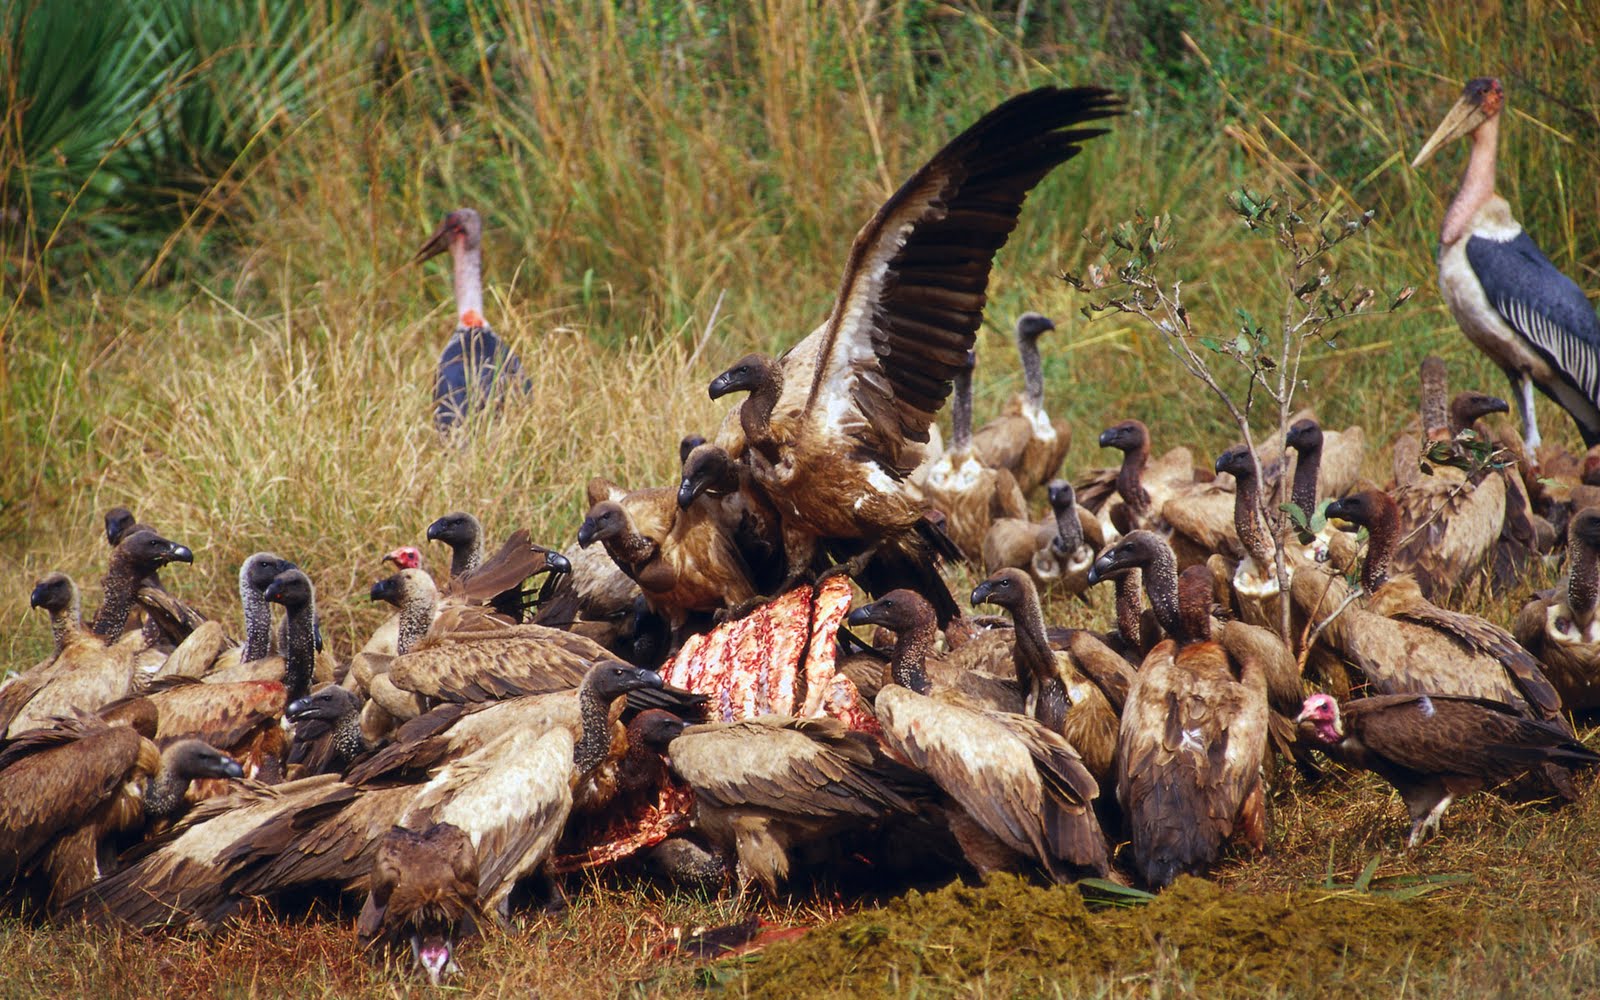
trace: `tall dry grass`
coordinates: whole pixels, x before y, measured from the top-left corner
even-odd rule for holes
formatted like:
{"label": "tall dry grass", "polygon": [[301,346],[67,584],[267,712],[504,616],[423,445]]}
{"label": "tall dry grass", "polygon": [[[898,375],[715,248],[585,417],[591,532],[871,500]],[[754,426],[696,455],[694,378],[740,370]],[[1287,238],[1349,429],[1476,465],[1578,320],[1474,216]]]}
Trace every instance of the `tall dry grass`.
{"label": "tall dry grass", "polygon": [[[1024,308],[1064,320],[1045,350],[1050,404],[1076,427],[1068,470],[1108,461],[1092,442],[1099,428],[1134,414],[1154,426],[1158,446],[1187,442],[1202,456],[1228,443],[1224,423],[1148,334],[1114,318],[1087,325],[1057,272],[1084,262],[1079,232],[1141,211],[1174,215],[1181,242],[1168,264],[1200,324],[1226,334],[1238,309],[1274,316],[1282,298],[1271,248],[1242,235],[1223,198],[1235,185],[1285,186],[1378,211],[1378,227],[1336,258],[1348,280],[1424,289],[1407,309],[1371,319],[1308,359],[1309,399],[1334,423],[1361,421],[1381,441],[1409,415],[1414,363],[1430,350],[1446,355],[1459,382],[1499,387],[1499,376],[1459,336],[1431,290],[1432,231],[1461,152],[1418,175],[1403,166],[1466,76],[1500,64],[1512,97],[1501,184],[1556,261],[1592,288],[1600,247],[1594,95],[1575,82],[1600,78],[1590,23],[1575,9],[1553,5],[1517,29],[1545,43],[1539,60],[1511,33],[1513,10],[1472,22],[1405,0],[1348,11],[1295,3],[1242,9],[1212,4],[1034,11],[1018,25],[1016,6],[764,2],[735,9],[638,1],[608,5],[472,0],[450,45],[425,4],[413,19],[363,10],[320,53],[307,74],[305,112],[279,123],[279,141],[233,171],[203,214],[172,236],[169,261],[131,291],[111,287],[15,311],[3,327],[9,373],[0,402],[0,576],[0,656],[8,666],[31,662],[48,633],[25,609],[30,580],[59,567],[93,588],[105,558],[98,512],[124,502],[197,550],[196,565],[173,568],[170,584],[209,613],[234,621],[233,570],[248,552],[271,547],[309,567],[337,647],[346,650],[371,620],[363,595],[380,554],[450,508],[474,509],[497,535],[523,524],[552,545],[571,542],[586,478],[603,474],[631,486],[671,481],[679,436],[711,428],[721,412],[703,396],[706,381],[740,352],[789,346],[825,315],[851,235],[901,179],[952,134],[1008,93],[1045,82],[1110,81],[1129,94],[1131,115],[1039,187],[996,267],[978,381],[980,420],[1021,386],[1005,331]],[[451,324],[447,269],[407,261],[442,213],[463,203],[485,214],[490,320],[528,360],[536,390],[455,448],[441,448],[427,422],[433,363]]]}

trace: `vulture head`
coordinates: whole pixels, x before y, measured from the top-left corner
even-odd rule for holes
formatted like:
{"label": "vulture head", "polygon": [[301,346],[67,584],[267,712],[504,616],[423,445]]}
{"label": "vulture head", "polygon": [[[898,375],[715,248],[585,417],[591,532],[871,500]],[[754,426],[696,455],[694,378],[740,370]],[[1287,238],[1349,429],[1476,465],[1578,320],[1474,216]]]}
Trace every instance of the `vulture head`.
{"label": "vulture head", "polygon": [[1315,693],[1305,699],[1301,713],[1296,718],[1297,724],[1308,725],[1318,740],[1327,745],[1338,744],[1343,738],[1338,704],[1333,696],[1326,693]]}
{"label": "vulture head", "polygon": [[395,825],[379,842],[369,882],[369,893],[357,923],[358,939],[368,946],[382,940],[396,946],[407,940],[415,963],[436,987],[459,969],[454,959],[455,941],[462,930],[487,919],[477,902],[480,879],[477,852],[468,834],[452,823],[436,823],[419,832]]}
{"label": "vulture head", "polygon": [[336,721],[362,709],[361,698],[353,692],[337,684],[327,684],[315,692],[292,702],[285,709],[285,718],[292,723],[317,720],[324,721]]}
{"label": "vulture head", "polygon": [[871,603],[852,610],[845,621],[849,626],[876,625],[899,633],[906,632],[933,619],[934,612],[927,600],[912,590],[898,589]]}
{"label": "vulture head", "polygon": [[132,568],[138,576],[144,576],[171,562],[193,563],[193,553],[188,547],[175,543],[148,529],[141,529],[126,536],[119,542],[113,555],[113,560],[121,562]]}
{"label": "vulture head", "polygon": [[1254,467],[1249,447],[1241,444],[1229,448],[1219,455],[1215,463],[1215,471],[1220,474],[1225,473],[1232,474],[1237,480],[1254,479]]}
{"label": "vulture head", "polygon": [[680,735],[689,727],[690,723],[669,711],[662,709],[649,709],[636,716],[628,726],[629,739],[637,738],[641,744],[664,755],[670,743]]}
{"label": "vulture head", "polygon": [[296,567],[293,563],[271,552],[259,552],[250,556],[240,565],[240,586],[249,588],[257,593],[263,593],[276,577]]}
{"label": "vulture head", "polygon": [[1027,603],[1031,593],[1034,603],[1038,600],[1036,587],[1030,577],[1018,568],[1003,568],[978,585],[972,592],[970,598],[971,604],[975,607],[983,603],[995,604],[1015,613]]}
{"label": "vulture head", "polygon": [[1375,533],[1386,525],[1392,529],[1398,526],[1398,509],[1394,501],[1382,490],[1368,490],[1333,501],[1326,509],[1326,515],[1330,520],[1337,518],[1368,529]]}
{"label": "vulture head", "polygon": [[314,591],[311,582],[304,572],[295,567],[276,575],[265,589],[263,596],[266,601],[282,605],[290,609],[303,607],[312,602],[314,598]]}
{"label": "vulture head", "polygon": [[683,459],[682,476],[677,494],[677,503],[680,509],[687,509],[701,494],[721,495],[731,492],[738,487],[737,474],[731,458],[724,449],[714,444],[702,442],[691,450]]}
{"label": "vulture head", "polygon": [[1569,527],[1569,539],[1582,543],[1592,551],[1600,552],[1600,508],[1588,508],[1573,517]]}
{"label": "vulture head", "polygon": [[1472,428],[1478,419],[1493,413],[1509,412],[1509,405],[1505,400],[1481,392],[1466,391],[1457,394],[1451,401],[1449,412],[1451,430],[1456,433]]}
{"label": "vulture head", "polygon": [[425,596],[437,597],[437,589],[432,580],[424,570],[413,568],[409,568],[374,583],[369,592],[370,600],[383,601],[401,609],[413,598]]}
{"label": "vulture head", "polygon": [[105,513],[104,518],[105,535],[109,544],[114,547],[120,543],[121,539],[136,525],[136,518],[129,508],[119,506],[112,508]]}
{"label": "vulture head", "polygon": [[1168,549],[1167,559],[1172,559],[1168,543],[1158,535],[1146,530],[1133,531],[1109,547],[1099,556],[1090,568],[1088,575],[1089,584],[1097,584],[1130,569],[1143,569],[1154,564],[1161,559],[1161,549]]}
{"label": "vulture head", "polygon": [[583,688],[598,695],[608,702],[633,690],[646,689],[660,689],[665,686],[663,678],[656,672],[619,661],[600,661],[590,668],[582,684]]}
{"label": "vulture head", "polygon": [[597,541],[601,542],[621,536],[628,528],[628,516],[620,504],[611,500],[605,500],[593,506],[579,528],[577,539],[580,546],[585,548]]}
{"label": "vulture head", "polygon": [[1047,331],[1052,331],[1056,329],[1052,320],[1042,314],[1030,311],[1021,315],[1016,322],[1015,330],[1019,340],[1035,340]]}
{"label": "vulture head", "polygon": [[679,454],[680,466],[684,465],[688,460],[690,454],[701,445],[706,443],[705,437],[698,434],[689,434],[680,439]]}
{"label": "vulture head", "polygon": [[1124,421],[1105,430],[1099,436],[1099,445],[1104,448],[1114,448],[1129,454],[1148,448],[1149,440],[1147,427],[1139,420],[1133,419]]}
{"label": "vulture head", "polygon": [[422,565],[422,556],[420,550],[414,546],[399,546],[383,556],[381,562],[385,564],[392,564],[397,570],[420,569]]}
{"label": "vulture head", "polygon": [[239,762],[200,739],[185,739],[172,744],[162,753],[163,769],[181,778],[194,779],[221,778],[242,778],[245,772]]}
{"label": "vulture head", "polygon": [[78,590],[73,580],[63,572],[53,572],[39,579],[30,594],[30,608],[42,608],[53,615],[69,611],[79,600]]}
{"label": "vulture head", "polygon": [[1499,114],[1504,105],[1504,93],[1501,83],[1493,77],[1479,77],[1468,81],[1460,98],[1423,146],[1412,163],[1413,169],[1421,166],[1441,148],[1456,139],[1470,134],[1483,124]]}
{"label": "vulture head", "polygon": [[482,223],[477,211],[469,208],[461,208],[448,214],[438,228],[416,253],[413,263],[423,262],[448,250],[453,254],[469,250],[478,250],[481,245]]}
{"label": "vulture head", "polygon": [[1311,418],[1304,418],[1292,424],[1286,437],[1287,446],[1303,454],[1320,448],[1323,443],[1323,432],[1317,421]]}
{"label": "vulture head", "polygon": [[777,364],[773,359],[761,354],[749,354],[712,380],[708,388],[708,395],[713,400],[737,391],[754,392],[779,380]]}
{"label": "vulture head", "polygon": [[431,541],[441,541],[448,545],[452,550],[473,548],[482,541],[482,527],[477,518],[470,513],[458,511],[449,513],[432,522],[427,529],[426,538]]}
{"label": "vulture head", "polygon": [[1058,514],[1071,510],[1076,504],[1075,490],[1071,483],[1063,479],[1052,479],[1047,486],[1047,495],[1048,501],[1053,511]]}

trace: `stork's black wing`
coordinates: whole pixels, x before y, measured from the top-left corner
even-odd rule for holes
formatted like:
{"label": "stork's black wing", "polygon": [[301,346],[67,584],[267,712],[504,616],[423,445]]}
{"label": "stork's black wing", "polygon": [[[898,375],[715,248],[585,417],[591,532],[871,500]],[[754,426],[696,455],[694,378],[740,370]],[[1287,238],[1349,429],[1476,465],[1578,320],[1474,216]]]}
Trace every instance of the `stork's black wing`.
{"label": "stork's black wing", "polygon": [[1467,239],[1466,259],[1483,288],[1489,302],[1507,324],[1530,344],[1560,376],[1562,385],[1540,385],[1539,389],[1569,412],[1577,423],[1588,447],[1600,443],[1600,318],[1577,284],[1558,270],[1524,231],[1506,242],[1476,236]]}

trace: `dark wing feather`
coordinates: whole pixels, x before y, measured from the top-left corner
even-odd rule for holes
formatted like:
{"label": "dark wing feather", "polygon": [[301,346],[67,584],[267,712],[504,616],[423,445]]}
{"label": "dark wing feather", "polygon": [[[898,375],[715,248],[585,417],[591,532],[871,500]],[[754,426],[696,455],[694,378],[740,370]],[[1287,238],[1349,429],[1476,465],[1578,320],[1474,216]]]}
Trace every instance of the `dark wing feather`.
{"label": "dark wing feather", "polygon": [[1474,235],[1467,240],[1466,257],[1487,298],[1503,320],[1528,342],[1561,377],[1563,385],[1538,387],[1570,413],[1578,425],[1587,447],[1600,443],[1600,319],[1578,285],[1557,269],[1524,231],[1511,240],[1502,242]]}
{"label": "dark wing feather", "polygon": [[1505,668],[1507,676],[1526,700],[1537,717],[1548,720],[1561,720],[1561,705],[1560,696],[1546,678],[1537,660],[1517,643],[1509,633],[1480,618],[1443,609],[1429,603],[1419,601],[1395,617],[1432,627],[1445,632],[1475,651],[1498,659]]}
{"label": "dark wing feather", "polygon": [[1094,87],[1066,89],[1046,87],[1014,97],[988,113],[931,158],[885,203],[854,239],[834,308],[824,328],[806,405],[807,412],[831,412],[841,405],[853,408],[860,423],[851,429],[863,450],[890,468],[906,474],[915,463],[901,453],[905,441],[927,442],[929,426],[951,390],[951,379],[966,367],[985,304],[985,292],[993,257],[1015,227],[1025,195],[1053,168],[1080,152],[1082,143],[1106,131],[1069,127],[1119,114],[1121,105],[1110,91]]}
{"label": "dark wing feather", "polygon": [[1420,774],[1462,775],[1483,778],[1491,783],[1512,779],[1535,763],[1548,760],[1572,766],[1600,761],[1599,757],[1555,723],[1525,718],[1510,706],[1486,699],[1413,694],[1380,696],[1347,702],[1341,711],[1346,733],[1358,739],[1366,751],[1397,767]]}

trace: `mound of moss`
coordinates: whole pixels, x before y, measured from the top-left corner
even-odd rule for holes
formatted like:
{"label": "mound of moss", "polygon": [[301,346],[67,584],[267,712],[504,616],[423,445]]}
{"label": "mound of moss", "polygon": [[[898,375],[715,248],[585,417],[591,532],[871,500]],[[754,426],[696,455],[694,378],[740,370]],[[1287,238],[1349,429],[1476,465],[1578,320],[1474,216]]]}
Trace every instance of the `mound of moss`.
{"label": "mound of moss", "polygon": [[921,994],[1037,995],[1110,989],[1117,994],[1160,983],[1180,985],[1201,995],[1316,995],[1390,985],[1408,970],[1442,960],[1472,934],[1475,925],[1461,909],[1433,899],[1399,900],[1373,894],[1307,891],[1269,897],[1236,893],[1199,879],[1183,877],[1148,905],[1091,911],[1073,887],[1040,887],[1017,877],[997,876],[981,887],[954,884],[930,893],[912,893],[741,961],[732,975],[718,976],[733,992],[769,998]]}

